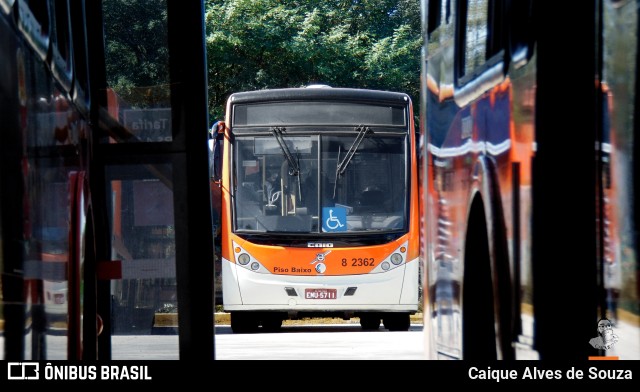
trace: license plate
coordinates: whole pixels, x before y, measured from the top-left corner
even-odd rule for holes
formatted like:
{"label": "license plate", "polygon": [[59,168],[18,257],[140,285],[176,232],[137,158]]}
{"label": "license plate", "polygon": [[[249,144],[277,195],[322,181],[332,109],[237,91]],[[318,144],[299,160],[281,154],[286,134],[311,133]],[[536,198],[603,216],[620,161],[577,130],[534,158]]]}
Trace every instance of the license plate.
{"label": "license plate", "polygon": [[337,289],[305,289],[305,299],[337,299]]}

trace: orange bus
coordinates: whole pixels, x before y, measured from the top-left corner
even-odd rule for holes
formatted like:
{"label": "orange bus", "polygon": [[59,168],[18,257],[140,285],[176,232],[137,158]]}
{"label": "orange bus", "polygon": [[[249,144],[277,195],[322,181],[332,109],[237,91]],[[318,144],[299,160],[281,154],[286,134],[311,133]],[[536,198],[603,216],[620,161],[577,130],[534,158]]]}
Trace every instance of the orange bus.
{"label": "orange bus", "polygon": [[220,182],[222,194],[221,245],[222,293],[224,309],[231,314],[231,327],[235,333],[278,329],[284,320],[311,317],[358,318],[364,330],[377,330],[382,323],[388,330],[407,330],[410,326],[410,316],[418,311],[420,285],[417,163],[412,105],[409,96],[403,93],[318,86],[234,93],[228,99],[226,121],[218,136],[218,143],[224,147]]}
{"label": "orange bus", "polygon": [[[578,5],[540,1],[463,0],[459,1],[422,0],[423,50],[420,117],[423,146],[421,153],[424,214],[425,303],[424,308],[425,347],[428,358],[481,359],[582,359],[604,355],[628,359],[640,359],[637,241],[638,213],[634,195],[637,188],[638,145],[637,141],[638,19],[637,2],[597,0]],[[602,350],[588,344],[599,333],[598,322],[604,318],[611,320],[625,343]]]}

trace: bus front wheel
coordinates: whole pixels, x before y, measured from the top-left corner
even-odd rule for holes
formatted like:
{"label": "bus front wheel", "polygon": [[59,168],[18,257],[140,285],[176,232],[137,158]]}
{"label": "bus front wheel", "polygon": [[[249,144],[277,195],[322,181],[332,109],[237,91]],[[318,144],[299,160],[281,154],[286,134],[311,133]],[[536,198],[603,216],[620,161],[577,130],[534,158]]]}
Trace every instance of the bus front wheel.
{"label": "bus front wheel", "polygon": [[246,312],[232,312],[230,316],[231,322],[231,328],[234,333],[246,333],[257,332],[259,324],[259,319],[254,314]]}
{"label": "bus front wheel", "polygon": [[371,331],[380,329],[379,328],[381,323],[381,319],[379,315],[377,314],[366,314],[360,316],[360,326],[361,324],[363,330]]}
{"label": "bus front wheel", "polygon": [[384,327],[391,331],[408,331],[410,327],[410,313],[389,313],[384,315],[383,321]]}

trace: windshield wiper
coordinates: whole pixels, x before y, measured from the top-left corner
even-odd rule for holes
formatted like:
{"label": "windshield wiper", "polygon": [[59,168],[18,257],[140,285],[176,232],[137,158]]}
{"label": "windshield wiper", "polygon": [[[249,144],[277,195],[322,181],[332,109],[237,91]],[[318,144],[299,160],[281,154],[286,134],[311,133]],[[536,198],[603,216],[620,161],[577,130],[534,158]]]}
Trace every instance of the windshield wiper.
{"label": "windshield wiper", "polygon": [[285,128],[278,127],[274,127],[270,130],[276,139],[284,155],[288,162],[289,166],[288,174],[291,176],[297,176],[298,180],[298,194],[301,202],[303,200],[301,190],[301,180],[299,175],[300,171],[299,163],[293,156],[287,145],[283,135]]}
{"label": "windshield wiper", "polygon": [[370,128],[363,125],[359,125],[355,130],[358,131],[358,134],[344,158],[337,167],[337,176],[343,174],[348,166],[352,158],[356,152],[367,133],[373,132]]}
{"label": "windshield wiper", "polygon": [[[333,196],[335,198],[336,189],[338,180],[339,177],[343,175],[351,160],[357,151],[362,141],[370,131],[372,134],[373,132],[368,126],[360,125],[354,129],[359,132],[342,161],[337,165]],[[340,149],[338,152],[338,161],[340,158]]]}
{"label": "windshield wiper", "polygon": [[290,169],[289,170],[289,175],[293,175],[297,176],[300,171],[298,163],[293,156],[288,147],[284,139],[283,134],[284,128],[274,127],[270,130],[276,139],[283,153],[289,164]]}

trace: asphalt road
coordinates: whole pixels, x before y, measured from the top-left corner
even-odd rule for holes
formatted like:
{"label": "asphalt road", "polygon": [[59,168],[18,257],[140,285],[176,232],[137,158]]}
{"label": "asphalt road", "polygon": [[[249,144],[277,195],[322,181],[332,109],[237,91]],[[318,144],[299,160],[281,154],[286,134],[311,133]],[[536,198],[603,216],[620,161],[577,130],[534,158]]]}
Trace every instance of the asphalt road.
{"label": "asphalt road", "polygon": [[[215,325],[215,360],[419,360],[426,359],[424,353],[424,333],[422,324],[412,324],[410,330],[405,332],[391,332],[381,327],[376,331],[363,331],[358,323],[341,324],[291,325],[284,325],[279,332],[271,333],[233,334],[229,325]],[[112,360],[179,360],[178,334],[167,334],[165,335],[113,335],[112,340]],[[619,342],[607,355],[619,356],[620,359],[639,359],[640,335],[636,325],[620,321],[613,330],[619,337]],[[60,334],[46,335],[47,360],[66,360],[66,337]],[[31,340],[28,336],[25,340],[25,352],[30,352]],[[0,353],[4,352],[4,338],[0,333]]]}
{"label": "asphalt road", "polygon": [[[408,332],[390,332],[382,327],[377,331],[363,331],[359,324],[323,324],[319,325],[284,325],[279,332],[269,333],[233,334],[229,325],[220,325],[215,327],[215,360],[222,360],[422,360],[424,351],[423,346],[423,332],[422,325],[412,325]],[[112,340],[112,356],[114,360],[178,360],[178,335],[115,335]]]}
{"label": "asphalt road", "polygon": [[341,325],[284,326],[278,333],[263,333],[239,335],[231,333],[230,328],[217,327],[215,340],[216,350],[216,359],[223,360],[420,360],[424,359],[423,338],[422,325],[413,325],[407,332],[391,332],[381,327],[378,331],[365,331],[357,324],[339,324]]}

